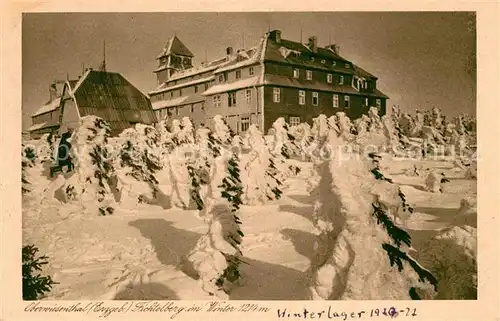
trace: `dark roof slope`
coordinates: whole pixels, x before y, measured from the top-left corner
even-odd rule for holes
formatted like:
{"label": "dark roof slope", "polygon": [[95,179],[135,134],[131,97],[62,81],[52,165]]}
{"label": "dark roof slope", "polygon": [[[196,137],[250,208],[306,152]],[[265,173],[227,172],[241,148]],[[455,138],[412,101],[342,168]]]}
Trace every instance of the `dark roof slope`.
{"label": "dark roof slope", "polygon": [[354,73],[359,76],[365,78],[371,78],[378,79],[377,77],[365,70],[358,66],[353,64],[354,69],[355,71]]}
{"label": "dark roof slope", "polygon": [[179,55],[181,56],[194,57],[194,54],[178,39],[175,35],[171,38],[170,38],[165,47],[161,53],[157,58],[163,57],[168,55],[171,54]]}
{"label": "dark roof slope", "polygon": [[119,73],[91,70],[85,77],[75,90],[73,94],[76,100],[79,111],[81,116],[94,115],[102,118],[110,123],[112,132],[120,132],[124,129],[130,127],[130,124],[138,122],[147,124],[151,124],[156,120],[152,108],[149,98],[134,86]]}
{"label": "dark roof slope", "polygon": [[[265,54],[264,60],[295,65],[300,65],[306,67],[319,69],[336,71],[341,73],[352,74],[354,72],[352,68],[345,68],[345,63],[352,63],[328,49],[322,48],[318,48],[318,52],[314,53],[303,44],[302,43],[281,39],[280,43],[277,43],[271,39],[268,39]],[[331,64],[333,60],[337,63],[335,65]],[[326,61],[323,64],[322,60]]]}

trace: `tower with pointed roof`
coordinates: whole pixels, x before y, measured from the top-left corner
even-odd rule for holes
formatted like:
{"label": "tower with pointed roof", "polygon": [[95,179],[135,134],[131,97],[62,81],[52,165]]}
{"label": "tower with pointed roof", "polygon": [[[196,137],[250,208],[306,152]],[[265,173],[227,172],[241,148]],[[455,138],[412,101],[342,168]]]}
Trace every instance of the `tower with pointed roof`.
{"label": "tower with pointed roof", "polygon": [[158,68],[154,72],[157,76],[158,85],[167,81],[177,72],[188,69],[193,67],[192,60],[194,57],[193,53],[175,36],[171,37],[165,46],[162,51],[156,58],[158,61]]}

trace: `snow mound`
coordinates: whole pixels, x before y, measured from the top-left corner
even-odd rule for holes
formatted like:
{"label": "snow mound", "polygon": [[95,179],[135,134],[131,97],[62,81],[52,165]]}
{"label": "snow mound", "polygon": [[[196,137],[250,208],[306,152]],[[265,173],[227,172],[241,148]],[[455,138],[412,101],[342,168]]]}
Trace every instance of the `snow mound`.
{"label": "snow mound", "polygon": [[469,226],[463,226],[461,227],[455,227],[442,231],[435,237],[424,243],[418,252],[415,256],[419,261],[427,266],[439,280],[438,291],[435,299],[451,299],[455,300],[466,299],[477,299],[477,229]]}

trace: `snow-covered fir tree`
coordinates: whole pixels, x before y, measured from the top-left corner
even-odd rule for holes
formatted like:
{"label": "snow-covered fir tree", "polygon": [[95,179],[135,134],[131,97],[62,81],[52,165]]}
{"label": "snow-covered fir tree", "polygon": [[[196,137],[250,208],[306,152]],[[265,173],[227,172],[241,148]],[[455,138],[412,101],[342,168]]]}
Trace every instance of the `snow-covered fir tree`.
{"label": "snow-covered fir tree", "polygon": [[108,139],[110,136],[110,129],[109,124],[99,117],[93,116],[86,116],[81,118],[78,126],[72,135],[71,140],[72,148],[70,153],[74,162],[75,170],[67,180],[64,188],[66,195],[67,201],[79,202],[87,211],[101,215],[108,215],[113,213],[115,209],[115,201],[110,186],[110,182],[115,176],[114,168],[111,159],[112,157],[108,143]]}
{"label": "snow-covered fir tree", "polygon": [[115,165],[118,181],[119,183],[117,187],[121,192],[120,203],[130,206],[134,206],[144,202],[153,202],[156,197],[159,182],[156,177],[157,172],[162,169],[163,164],[161,159],[162,155],[160,147],[160,136],[154,127],[141,124],[137,124],[134,128],[130,128],[123,131],[118,137],[119,147],[119,154]]}
{"label": "snow-covered fir tree", "polygon": [[23,144],[22,143],[22,148],[21,161],[22,177],[21,175],[22,189],[22,194],[24,194],[30,192],[30,186],[29,188],[30,183],[27,178],[26,172],[28,168],[30,168],[34,167],[37,159],[36,151],[31,147],[27,147]]}
{"label": "snow-covered fir tree", "polygon": [[247,131],[244,139],[249,148],[249,152],[242,156],[242,178],[244,189],[242,198],[244,203],[251,205],[262,204],[270,200],[279,199],[282,192],[280,189],[282,182],[275,176],[278,174],[273,156],[268,149],[263,136],[259,129],[255,125],[251,125]]}
{"label": "snow-covered fir tree", "polygon": [[241,262],[242,253],[239,247],[242,241],[243,234],[240,228],[239,209],[242,202],[241,198],[243,191],[240,176],[238,157],[234,154],[223,153],[215,159],[214,174],[211,186],[206,198],[211,200],[205,218],[208,224],[208,231],[198,241],[195,247],[188,256],[188,260],[192,263],[199,276],[199,280],[204,291],[223,299],[227,299],[231,288],[237,284],[240,278],[239,266]]}
{"label": "snow-covered fir tree", "polygon": [[279,117],[273,124],[272,127],[269,131],[272,143],[265,142],[270,150],[271,154],[274,158],[274,165],[277,171],[276,177],[280,182],[284,182],[286,178],[297,174],[301,170],[297,166],[291,165],[286,161],[295,155],[299,155],[299,146],[297,146],[294,135],[292,136],[288,126],[283,117]]}
{"label": "snow-covered fir tree", "polygon": [[[321,180],[317,189],[318,202],[315,207],[315,226],[320,232],[314,248],[315,252],[312,257],[312,284],[310,288],[311,299],[329,300],[370,299],[380,298],[380,294],[384,293],[384,299],[399,298],[417,298],[420,293],[426,295],[438,284],[434,276],[407,253],[407,249],[411,247],[410,236],[390,216],[397,217],[401,215],[401,200],[398,187],[390,182],[378,169],[378,176],[368,173],[373,165],[354,153],[348,162],[339,162],[334,159],[319,166]],[[329,142],[333,147],[347,143],[332,131]],[[355,281],[361,274],[364,280],[359,283]],[[353,198],[353,185],[356,191]]]}

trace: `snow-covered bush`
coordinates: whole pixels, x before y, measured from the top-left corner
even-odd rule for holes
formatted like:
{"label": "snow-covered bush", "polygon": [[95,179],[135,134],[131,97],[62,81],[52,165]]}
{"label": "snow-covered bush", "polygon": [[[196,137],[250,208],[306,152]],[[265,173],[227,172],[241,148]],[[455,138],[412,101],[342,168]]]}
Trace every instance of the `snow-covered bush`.
{"label": "snow-covered bush", "polygon": [[81,203],[82,206],[91,212],[96,212],[100,215],[108,215],[114,212],[115,201],[110,186],[110,182],[115,176],[114,168],[111,160],[112,156],[109,149],[108,140],[110,136],[110,129],[109,124],[100,118],[95,116],[86,116],[81,118],[78,126],[73,133],[71,138],[72,148],[70,152],[71,156],[74,161],[75,170],[71,176],[67,179],[64,189],[66,193],[67,200]]}
{"label": "snow-covered bush", "polygon": [[473,161],[467,167],[465,174],[465,178],[468,179],[477,179],[477,163]]}
{"label": "snow-covered bush", "polygon": [[195,134],[193,125],[191,121],[188,117],[183,117],[182,122],[176,119],[172,120],[171,133],[172,134],[171,138],[175,145],[179,146],[183,144],[193,144],[195,139]]}
{"label": "snow-covered bush", "polygon": [[175,146],[175,144],[173,140],[173,135],[169,130],[169,128],[166,121],[161,121],[156,125],[156,129],[159,136],[159,143],[162,154],[166,154],[172,152]]}
{"label": "snow-covered bush", "polygon": [[347,142],[352,142],[354,138],[354,134],[356,130],[353,124],[348,116],[343,112],[337,112],[336,114],[337,126],[338,127],[340,132],[340,136]]}
{"label": "snow-covered bush", "polygon": [[38,300],[43,297],[45,293],[50,292],[52,288],[57,282],[54,281],[51,276],[46,276],[40,273],[43,269],[44,266],[48,264],[48,257],[44,255],[42,256],[38,256],[39,249],[33,245],[27,245],[22,247],[22,288],[23,300]]}
{"label": "snow-covered bush", "polygon": [[425,190],[429,192],[436,193],[441,193],[442,191],[441,179],[443,178],[434,171],[430,171],[425,181]]}

